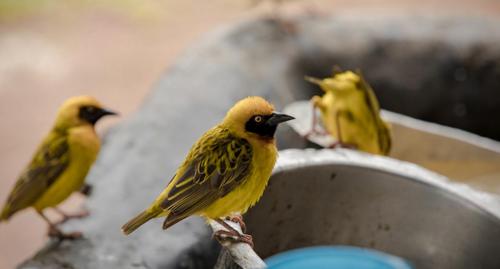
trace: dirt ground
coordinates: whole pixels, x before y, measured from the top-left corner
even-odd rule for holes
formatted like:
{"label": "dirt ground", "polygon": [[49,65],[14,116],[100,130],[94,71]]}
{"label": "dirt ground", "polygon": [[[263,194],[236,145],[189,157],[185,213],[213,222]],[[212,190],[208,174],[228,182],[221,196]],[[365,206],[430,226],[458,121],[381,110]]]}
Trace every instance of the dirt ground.
{"label": "dirt ground", "polygon": [[[254,7],[251,0],[215,0],[211,1],[177,0],[151,1],[139,0],[120,1],[112,0],[98,2],[80,0],[61,2],[42,0],[23,1],[34,5],[28,7],[5,4],[16,0],[6,0],[0,6],[0,121],[2,125],[0,133],[0,204],[4,201],[21,169],[25,166],[37,144],[50,127],[59,104],[68,97],[83,94],[95,96],[110,108],[122,112],[119,119],[108,119],[99,126],[99,132],[125,118],[139,106],[142,100],[160,76],[183,50],[207,32],[225,24],[255,16],[268,16],[273,6],[265,1]],[[370,16],[374,14],[425,14],[434,13],[464,16],[479,16],[500,14],[500,2],[493,0],[465,1],[394,0],[372,1],[368,0],[350,1],[340,0],[328,1],[324,0],[306,1],[295,0],[283,7],[283,12],[299,13],[309,9],[316,9],[326,13],[355,12],[362,16]],[[30,256],[45,243],[46,224],[29,209],[12,218],[9,222],[0,224],[0,268],[12,268],[21,261]],[[83,198],[73,197],[63,208],[77,211]]]}

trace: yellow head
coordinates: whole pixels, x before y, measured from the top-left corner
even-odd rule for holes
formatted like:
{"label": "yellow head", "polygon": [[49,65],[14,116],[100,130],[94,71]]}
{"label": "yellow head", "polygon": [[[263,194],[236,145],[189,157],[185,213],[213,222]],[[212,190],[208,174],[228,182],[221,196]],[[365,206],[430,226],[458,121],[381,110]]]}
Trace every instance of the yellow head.
{"label": "yellow head", "polygon": [[288,115],[276,113],[273,106],[263,98],[256,96],[245,98],[236,103],[228,112],[225,117],[222,124],[234,132],[241,137],[249,140],[272,141],[277,127],[280,123],[294,119],[294,118]]}
{"label": "yellow head", "polygon": [[56,119],[55,128],[58,129],[63,130],[74,127],[85,125],[89,125],[93,126],[98,120],[104,116],[109,115],[114,115],[118,114],[109,110],[104,109],[102,105],[94,98],[89,96],[76,96],[68,99],[63,103],[59,109]]}
{"label": "yellow head", "polygon": [[315,84],[319,85],[323,91],[327,92],[331,91],[339,94],[351,91],[357,89],[359,84],[362,78],[357,74],[351,71],[345,71],[347,72],[336,73],[332,78],[319,79],[311,77],[306,77],[306,80]]}

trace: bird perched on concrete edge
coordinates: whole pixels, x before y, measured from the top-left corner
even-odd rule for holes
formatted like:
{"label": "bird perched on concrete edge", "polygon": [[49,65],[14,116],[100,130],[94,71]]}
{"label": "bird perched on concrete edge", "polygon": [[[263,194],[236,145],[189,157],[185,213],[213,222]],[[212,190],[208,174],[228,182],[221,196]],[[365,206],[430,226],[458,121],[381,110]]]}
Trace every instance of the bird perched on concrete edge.
{"label": "bird perched on concrete edge", "polygon": [[[337,69],[330,78],[320,79],[310,77],[306,77],[306,80],[315,84],[319,85],[324,92],[323,96],[315,96],[311,99],[314,107],[319,108],[322,121],[328,133],[337,139],[336,145],[351,147],[367,152],[375,154],[387,155],[391,147],[391,140],[390,127],[380,116],[380,108],[377,99],[373,90],[363,77],[360,71],[354,72],[349,71],[343,72]],[[310,133],[316,132],[316,114],[313,110],[313,128]]]}
{"label": "bird perched on concrete edge", "polygon": [[[117,113],[104,109],[98,101],[92,97],[86,96],[78,96],[66,100],[59,109],[54,126],[39,146],[29,164],[22,172],[8,198],[0,215],[0,221],[5,221],[19,211],[32,206],[36,211],[49,225],[49,236],[57,237],[61,239],[75,239],[82,235],[78,232],[64,233],[57,226],[63,222],[73,217],[83,217],[88,213],[69,215],[55,207],[74,192],[80,190],[84,185],[84,180],[89,170],[96,158],[100,148],[100,140],[95,131],[94,124],[105,115],[115,115]],[[43,210],[50,207],[54,209],[63,216],[63,220],[57,223],[52,222],[44,215]]]}
{"label": "bird perched on concrete edge", "polygon": [[121,227],[124,234],[129,234],[150,219],[158,217],[166,217],[163,226],[164,230],[191,215],[198,215],[216,221],[229,230],[215,232],[215,238],[220,241],[229,238],[237,242],[244,242],[253,245],[251,236],[240,233],[224,222],[224,218],[236,217],[237,221],[242,222],[237,214],[243,214],[260,199],[268,182],[277,157],[277,150],[274,137],[277,127],[280,123],[295,119],[289,115],[275,113],[273,106],[261,97],[248,97],[236,103],[228,112],[222,122],[205,133],[192,147],[184,161],[166,188],[147,209]]}

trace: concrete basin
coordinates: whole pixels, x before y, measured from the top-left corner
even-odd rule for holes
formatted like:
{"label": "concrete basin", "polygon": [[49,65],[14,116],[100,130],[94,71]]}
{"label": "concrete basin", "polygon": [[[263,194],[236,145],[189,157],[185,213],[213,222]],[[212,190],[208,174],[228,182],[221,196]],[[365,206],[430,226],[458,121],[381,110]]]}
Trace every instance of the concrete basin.
{"label": "concrete basin", "polygon": [[496,256],[500,249],[500,234],[499,203],[497,197],[476,191],[464,185],[451,182],[445,178],[412,164],[382,157],[373,156],[348,150],[288,150],[280,153],[280,161],[262,200],[246,215],[246,221],[255,242],[257,253],[264,257],[283,251],[300,247],[322,245],[350,245],[377,249],[406,259],[417,268],[500,268],[500,259]]}

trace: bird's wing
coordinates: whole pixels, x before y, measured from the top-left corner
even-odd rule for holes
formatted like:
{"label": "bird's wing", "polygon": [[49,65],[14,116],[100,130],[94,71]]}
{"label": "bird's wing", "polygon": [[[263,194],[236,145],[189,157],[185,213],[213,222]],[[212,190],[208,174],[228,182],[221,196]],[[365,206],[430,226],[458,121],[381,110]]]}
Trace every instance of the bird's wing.
{"label": "bird's wing", "polygon": [[378,138],[379,140],[379,144],[383,155],[388,155],[392,147],[392,143],[391,128],[389,124],[381,120],[381,124],[380,125]]}
{"label": "bird's wing", "polygon": [[167,196],[161,204],[162,208],[170,212],[164,224],[165,229],[190,215],[200,211],[227,194],[245,181],[250,170],[252,155],[252,148],[248,141],[230,134],[228,130],[220,128],[215,128],[206,133],[195,145],[188,156],[184,164],[180,170],[180,174],[172,182],[173,186]]}
{"label": "bird's wing", "polygon": [[14,187],[7,200],[6,205],[2,213],[2,217],[9,216],[17,211],[32,205],[47,189],[53,183],[69,164],[69,147],[67,137],[63,136],[53,138],[42,144],[36,153],[28,167],[24,170]]}
{"label": "bird's wing", "polygon": [[359,89],[366,93],[365,96],[367,105],[368,105],[372,113],[378,115],[378,114],[380,110],[379,104],[375,94],[373,90],[366,80],[364,78],[360,70],[357,70],[357,74],[360,78],[360,85]]}
{"label": "bird's wing", "polygon": [[380,114],[380,108],[379,103],[373,90],[364,78],[360,71],[358,69],[357,73],[360,78],[360,89],[364,91],[365,93],[366,102],[371,112],[373,118],[377,127],[379,144],[382,152],[385,156],[388,154],[391,148],[391,137],[390,128],[388,124],[381,119]]}

